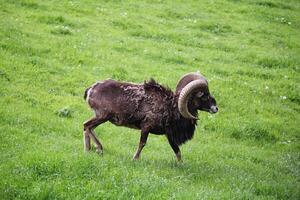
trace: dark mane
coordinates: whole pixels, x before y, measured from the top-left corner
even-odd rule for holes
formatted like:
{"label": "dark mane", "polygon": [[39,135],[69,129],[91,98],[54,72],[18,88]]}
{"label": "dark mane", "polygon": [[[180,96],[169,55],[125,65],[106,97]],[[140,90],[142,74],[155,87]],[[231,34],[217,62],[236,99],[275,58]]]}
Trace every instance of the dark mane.
{"label": "dark mane", "polygon": [[158,83],[152,78],[150,80],[146,82],[145,80],[144,85],[145,92],[146,91],[152,91],[161,92],[161,93],[166,95],[167,96],[172,96],[175,94],[167,87],[163,86]]}
{"label": "dark mane", "polygon": [[[188,119],[182,117],[179,112],[177,107],[178,101],[178,95],[175,95],[170,89],[159,84],[153,79],[150,79],[150,80],[144,83],[144,87],[145,91],[152,91],[159,92],[166,97],[165,107],[167,110],[168,114],[163,117],[166,128],[166,134],[169,140],[173,142],[178,145],[180,145],[193,138],[194,133],[196,124],[196,120]],[[192,113],[196,115],[198,113]]]}
{"label": "dark mane", "polygon": [[173,119],[170,119],[170,123],[167,129],[166,136],[167,134],[168,139],[172,141],[176,144],[179,145],[183,144],[187,141],[192,139],[194,134],[195,129],[197,124],[197,121],[194,119],[188,119],[181,117],[178,111],[178,113],[175,117],[173,114]]}

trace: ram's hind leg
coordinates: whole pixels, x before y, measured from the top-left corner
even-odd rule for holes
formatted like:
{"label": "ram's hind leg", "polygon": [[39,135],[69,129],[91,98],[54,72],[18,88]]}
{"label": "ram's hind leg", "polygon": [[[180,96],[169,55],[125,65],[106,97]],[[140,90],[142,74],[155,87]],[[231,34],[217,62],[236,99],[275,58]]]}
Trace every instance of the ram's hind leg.
{"label": "ram's hind leg", "polygon": [[107,119],[95,117],[84,123],[84,135],[85,147],[85,151],[89,151],[90,149],[90,136],[96,145],[96,151],[99,153],[103,153],[103,147],[101,143],[97,137],[94,131],[95,128],[102,123],[106,122],[107,120]]}
{"label": "ram's hind leg", "polygon": [[86,152],[90,151],[91,147],[90,139],[89,132],[85,130],[83,132],[84,149],[85,153]]}

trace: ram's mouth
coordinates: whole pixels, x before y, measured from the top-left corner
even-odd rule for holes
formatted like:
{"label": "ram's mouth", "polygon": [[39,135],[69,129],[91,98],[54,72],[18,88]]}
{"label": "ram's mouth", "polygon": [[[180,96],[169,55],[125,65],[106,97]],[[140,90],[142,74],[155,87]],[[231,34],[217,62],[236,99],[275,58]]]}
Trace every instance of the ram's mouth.
{"label": "ram's mouth", "polygon": [[218,111],[218,107],[216,106],[211,106],[211,108],[209,110],[210,113],[213,114],[217,113]]}

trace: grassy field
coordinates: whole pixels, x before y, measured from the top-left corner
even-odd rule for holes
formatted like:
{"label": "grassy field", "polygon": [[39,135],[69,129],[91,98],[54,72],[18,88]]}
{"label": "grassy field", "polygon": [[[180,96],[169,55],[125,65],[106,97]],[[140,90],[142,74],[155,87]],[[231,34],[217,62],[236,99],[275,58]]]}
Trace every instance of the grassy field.
{"label": "grassy field", "polygon": [[[143,1],[34,1],[0,0],[0,199],[6,200],[11,199],[300,199],[300,6],[300,2],[296,0],[281,1],[263,0]],[[88,154],[83,153],[82,123],[94,115],[83,99],[84,90],[97,80],[111,78],[139,83],[152,77],[161,83],[174,89],[178,80],[184,73],[199,70],[210,80],[210,90],[217,100],[219,107],[219,114],[200,113],[200,120],[194,139],[182,146],[183,163],[176,163],[174,154],[165,137],[151,135],[139,162],[130,161],[139,142],[140,132],[106,123],[95,130],[105,147],[103,158],[93,152]]]}

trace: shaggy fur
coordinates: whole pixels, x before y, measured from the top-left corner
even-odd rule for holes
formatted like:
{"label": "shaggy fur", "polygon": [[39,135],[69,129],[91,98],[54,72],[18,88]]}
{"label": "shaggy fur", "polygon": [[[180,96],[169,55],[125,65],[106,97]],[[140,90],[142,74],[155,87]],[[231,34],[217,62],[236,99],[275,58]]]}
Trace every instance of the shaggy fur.
{"label": "shaggy fur", "polygon": [[164,114],[162,117],[162,121],[161,126],[165,126],[164,130],[166,135],[168,139],[178,145],[180,145],[184,143],[188,140],[192,139],[192,138],[194,134],[196,124],[196,120],[190,119],[186,119],[181,116],[177,107],[178,101],[178,95],[175,95],[170,89],[163,86],[159,84],[152,79],[150,81],[146,82],[145,81],[144,87],[145,91],[154,91],[164,97],[164,108],[165,112],[163,112]]}
{"label": "shaggy fur", "polygon": [[[193,138],[196,125],[196,119],[184,118],[179,111],[178,104],[180,92],[174,93],[170,89],[159,84],[153,78],[143,84],[137,84],[108,80],[96,83],[85,90],[84,97],[90,106],[95,112],[95,117],[84,123],[84,130],[85,146],[88,151],[90,147],[89,142],[90,135],[96,144],[98,149],[102,151],[102,145],[95,135],[93,129],[102,123],[109,121],[118,126],[124,126],[141,130],[141,137],[139,147],[134,158],[138,160],[141,150],[145,145],[149,133],[166,136],[179,161],[181,159],[179,147],[178,146]],[[214,98],[207,92],[207,100],[202,100],[196,95],[192,93],[189,97],[188,104],[188,110],[193,116],[197,117],[197,110],[201,109],[208,111],[215,102]]]}

